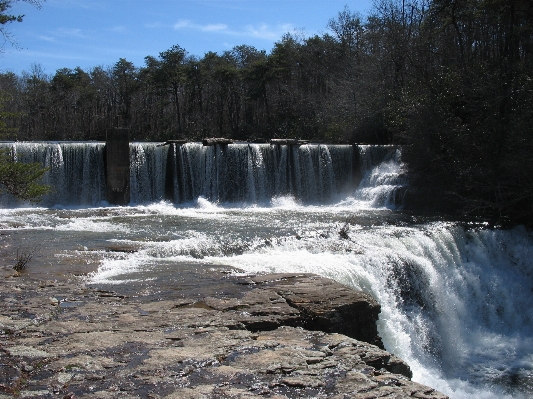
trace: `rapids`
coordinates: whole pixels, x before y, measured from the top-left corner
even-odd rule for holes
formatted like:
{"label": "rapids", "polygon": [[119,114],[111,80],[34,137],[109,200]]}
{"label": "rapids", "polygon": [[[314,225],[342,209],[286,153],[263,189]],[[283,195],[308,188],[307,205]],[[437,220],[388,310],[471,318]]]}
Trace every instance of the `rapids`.
{"label": "rapids", "polygon": [[533,234],[524,228],[502,230],[414,215],[401,210],[401,198],[407,184],[399,150],[393,147],[308,145],[297,148],[242,144],[224,149],[191,143],[180,147],[162,147],[154,143],[131,143],[132,206],[114,207],[106,204],[101,143],[4,143],[18,158],[41,162],[51,168],[46,180],[57,189],[46,201],[46,207],[31,207],[4,196],[0,210],[1,258],[4,263],[12,261],[17,248],[30,248],[35,255],[26,272],[50,279],[79,274],[88,284],[161,298],[195,284],[187,279],[188,271],[219,267],[233,273],[282,272],[314,272],[372,294],[382,306],[378,328],[387,349],[407,361],[414,373],[413,379],[444,392],[452,398],[524,398],[533,396]]}

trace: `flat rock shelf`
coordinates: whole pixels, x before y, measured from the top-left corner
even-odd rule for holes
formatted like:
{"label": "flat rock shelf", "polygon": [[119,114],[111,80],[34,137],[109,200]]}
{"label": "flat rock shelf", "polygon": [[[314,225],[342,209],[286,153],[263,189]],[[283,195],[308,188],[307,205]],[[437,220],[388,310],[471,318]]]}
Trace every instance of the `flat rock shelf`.
{"label": "flat rock shelf", "polygon": [[380,398],[447,398],[443,394],[410,380],[411,371],[405,362],[384,350],[376,328],[380,306],[372,297],[316,275],[304,274],[278,274],[242,276],[212,271],[206,289],[180,291],[178,295],[159,297],[139,291],[134,295],[113,290],[84,286],[79,280],[37,281],[26,275],[16,277],[11,270],[4,268],[0,270],[0,397],[121,398]]}

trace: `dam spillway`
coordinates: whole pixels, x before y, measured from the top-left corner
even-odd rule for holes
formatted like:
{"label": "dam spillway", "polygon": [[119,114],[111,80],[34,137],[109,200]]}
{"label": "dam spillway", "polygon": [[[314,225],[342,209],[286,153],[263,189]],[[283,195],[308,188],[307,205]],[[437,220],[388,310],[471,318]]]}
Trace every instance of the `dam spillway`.
{"label": "dam spillway", "polygon": [[[150,142],[130,142],[129,147],[129,200],[117,205],[147,204],[164,200],[177,204],[187,204],[201,197],[215,203],[267,204],[277,197],[290,196],[300,203],[317,205],[333,203],[353,194],[360,185],[379,185],[387,188],[378,193],[374,188],[360,191],[359,195],[379,197],[364,199],[378,202],[383,206],[397,204],[397,194],[406,184],[399,171],[399,150],[393,146],[307,144],[301,145],[281,145],[242,143],[206,146],[201,143],[169,144]],[[99,142],[3,142],[0,147],[7,148],[16,162],[38,162],[48,169],[43,182],[53,187],[53,192],[45,197],[42,204],[46,206],[96,206],[108,203],[117,203],[109,195],[109,175],[106,169],[106,143]],[[397,172],[379,174],[388,181],[372,182],[372,170],[381,165],[386,165],[392,162]],[[16,206],[17,202],[14,198],[2,198],[3,206]]]}
{"label": "dam spillway", "polygon": [[40,251],[27,272],[45,275],[87,273],[87,269],[96,268],[89,282],[112,291],[122,287],[133,293],[144,291],[157,297],[180,291],[189,272],[217,266],[240,273],[314,273],[366,292],[377,298],[382,310],[378,327],[386,349],[407,361],[414,373],[414,379],[445,392],[453,399],[480,398],[531,398],[532,387],[532,285],[531,281],[532,233],[521,226],[510,230],[488,229],[477,223],[445,221],[392,209],[399,204],[406,183],[400,148],[389,146],[339,146],[319,144],[292,146],[242,143],[208,147],[198,143],[127,143],[131,196],[129,206],[107,208],[105,143],[21,142],[1,143],[17,161],[38,162],[49,169],[44,180],[56,190],[38,207],[29,207],[2,196],[1,223],[5,259],[20,245]]}

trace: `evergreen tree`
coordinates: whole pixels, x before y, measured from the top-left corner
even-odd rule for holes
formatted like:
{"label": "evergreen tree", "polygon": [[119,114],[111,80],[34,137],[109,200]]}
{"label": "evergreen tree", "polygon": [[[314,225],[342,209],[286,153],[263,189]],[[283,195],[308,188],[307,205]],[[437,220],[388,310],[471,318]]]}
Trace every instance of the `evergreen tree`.
{"label": "evergreen tree", "polygon": [[[0,193],[7,192],[22,200],[37,201],[41,199],[43,195],[47,194],[51,189],[50,187],[39,183],[46,171],[39,163],[32,163],[28,164],[16,162],[10,154],[8,149],[0,149]],[[8,112],[1,111],[3,100],[0,92],[0,137],[11,131],[5,125],[4,118],[14,116]]]}
{"label": "evergreen tree", "polygon": [[[50,191],[50,187],[39,183],[46,171],[41,165],[37,163],[25,164],[16,162],[7,149],[0,150],[0,193],[7,192],[23,200],[37,201],[44,195]],[[8,13],[9,8],[13,5],[14,0],[0,0],[0,32],[6,40],[14,43],[9,33],[5,28],[5,25],[13,21],[21,22],[23,17],[20,15],[16,16]],[[0,91],[0,137],[4,137],[7,133],[13,133],[13,129],[8,128],[5,119],[15,116],[14,114],[3,110],[4,100],[4,95]],[[41,4],[39,0],[25,0],[29,3],[39,6]]]}

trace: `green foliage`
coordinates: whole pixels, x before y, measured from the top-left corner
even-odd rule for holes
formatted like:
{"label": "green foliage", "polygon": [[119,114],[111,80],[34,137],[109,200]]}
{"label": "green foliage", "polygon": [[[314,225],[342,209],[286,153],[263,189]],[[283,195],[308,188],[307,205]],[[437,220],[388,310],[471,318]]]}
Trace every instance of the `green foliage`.
{"label": "green foliage", "polygon": [[0,25],[4,25],[8,23],[16,21],[18,22],[22,22],[23,16],[21,15],[17,15],[19,16],[7,14],[8,10],[12,5],[13,1],[11,0],[3,0],[1,1],[0,2]]}
{"label": "green foliage", "polygon": [[52,190],[49,186],[38,183],[46,172],[46,170],[40,164],[36,163],[26,164],[13,161],[7,150],[3,149],[0,152],[0,192],[7,192],[20,199],[34,202],[39,200]]}
{"label": "green foliage", "polygon": [[[122,58],[108,70],[97,67],[89,71],[60,69],[50,78],[36,65],[21,77],[0,73],[0,90],[7,94],[0,121],[4,129],[17,130],[18,139],[102,139],[106,128],[119,125],[130,129],[131,137],[136,140],[197,139],[213,135],[238,139],[286,137],[335,142],[394,143],[405,144],[403,158],[411,171],[411,204],[458,214],[489,215],[496,222],[505,220],[533,224],[533,136],[533,5],[530,0],[375,0],[368,16],[363,17],[345,8],[327,23],[328,33],[307,37],[297,34],[285,34],[268,53],[243,44],[221,54],[208,52],[201,58],[191,56],[177,44],[155,57],[147,56],[141,69]],[[7,8],[0,7],[0,14],[6,15]],[[5,7],[13,1],[0,1]]]}
{"label": "green foliage", "polygon": [[404,160],[408,163],[413,179],[412,184],[418,198],[431,208],[488,217],[495,223],[533,223],[533,159],[530,155],[533,148],[533,127],[530,122],[533,111],[532,71],[533,67],[533,3],[524,1],[476,0],[452,2],[434,0],[424,14],[418,35],[412,40],[413,46],[406,68],[419,72],[407,81],[389,108],[390,125],[400,139],[409,145],[404,152]]}
{"label": "green foliage", "polygon": [[[46,172],[40,164],[23,164],[14,161],[6,148],[0,151],[0,193],[7,192],[22,200],[37,201],[51,190],[49,186],[43,185],[38,183]],[[14,99],[14,95],[9,96],[0,88],[0,138],[8,137],[15,133],[18,129],[8,124],[9,120],[17,118],[19,113],[5,109],[7,103]],[[9,23],[17,21],[22,23],[23,15],[12,15],[8,13],[15,0],[0,0],[0,33],[7,40],[12,42],[11,36],[4,26]],[[21,252],[17,251],[17,262],[15,266],[15,270],[19,271],[23,270],[26,264],[31,258],[30,252]],[[40,0],[23,0],[38,7],[42,4]],[[13,82],[12,74],[3,74],[7,82]]]}
{"label": "green foliage", "polygon": [[[46,172],[39,163],[26,164],[15,162],[7,149],[0,149],[0,193],[7,192],[22,200],[37,202],[45,195],[51,191],[51,187],[38,183]],[[18,116],[14,113],[1,110],[4,104],[5,96],[0,91],[0,138],[13,134],[16,130],[7,126],[6,119],[12,118]]]}

